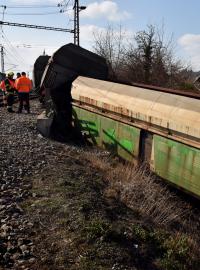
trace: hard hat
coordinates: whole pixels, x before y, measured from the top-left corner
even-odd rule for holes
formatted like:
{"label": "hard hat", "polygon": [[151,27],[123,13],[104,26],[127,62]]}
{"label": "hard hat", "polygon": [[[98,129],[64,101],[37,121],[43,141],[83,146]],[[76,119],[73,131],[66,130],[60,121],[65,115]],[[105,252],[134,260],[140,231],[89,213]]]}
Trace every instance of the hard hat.
{"label": "hard hat", "polygon": [[8,75],[8,77],[14,76],[14,73],[12,72],[10,72],[6,75]]}

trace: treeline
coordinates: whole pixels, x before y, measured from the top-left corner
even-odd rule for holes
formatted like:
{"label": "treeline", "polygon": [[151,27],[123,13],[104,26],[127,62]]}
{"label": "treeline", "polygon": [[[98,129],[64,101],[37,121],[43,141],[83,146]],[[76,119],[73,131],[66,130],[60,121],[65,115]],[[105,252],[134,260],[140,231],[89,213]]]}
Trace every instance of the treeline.
{"label": "treeline", "polygon": [[109,76],[111,80],[119,80],[128,82],[141,83],[170,88],[188,90],[194,90],[193,82],[195,74],[190,67],[186,66],[178,59],[176,57],[174,52],[175,50],[174,42],[172,37],[167,39],[165,33],[163,26],[162,29],[158,29],[153,25],[149,25],[146,30],[140,31],[133,36],[124,31],[121,26],[117,29],[111,26],[107,27],[106,31],[100,31],[94,34],[94,51],[105,58],[109,67]]}

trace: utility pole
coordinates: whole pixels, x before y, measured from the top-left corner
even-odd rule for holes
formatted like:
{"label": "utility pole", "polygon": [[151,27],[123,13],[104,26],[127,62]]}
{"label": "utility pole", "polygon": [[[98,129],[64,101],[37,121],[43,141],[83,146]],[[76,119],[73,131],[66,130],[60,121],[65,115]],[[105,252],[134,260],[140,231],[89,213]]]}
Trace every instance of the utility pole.
{"label": "utility pole", "polygon": [[0,44],[1,49],[1,53],[0,51],[1,57],[1,72],[4,73],[5,73],[4,59],[4,47],[1,45]]}
{"label": "utility pole", "polygon": [[74,7],[74,44],[79,46],[79,31],[80,33],[79,24],[79,0],[75,0]]}
{"label": "utility pole", "polygon": [[79,38],[80,32],[79,17],[79,12],[82,10],[86,9],[86,6],[79,6],[79,0],[75,0],[73,10],[74,8],[74,43],[75,45],[80,46],[80,36]]}

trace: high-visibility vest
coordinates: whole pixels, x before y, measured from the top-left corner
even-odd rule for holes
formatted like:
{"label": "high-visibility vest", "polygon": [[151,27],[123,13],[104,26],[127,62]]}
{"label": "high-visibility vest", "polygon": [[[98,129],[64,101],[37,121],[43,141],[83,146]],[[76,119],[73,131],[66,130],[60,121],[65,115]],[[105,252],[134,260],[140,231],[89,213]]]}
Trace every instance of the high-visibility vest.
{"label": "high-visibility vest", "polygon": [[21,76],[21,77],[17,79],[15,86],[19,94],[20,93],[29,93],[32,87],[32,84],[30,79],[25,76]]}
{"label": "high-visibility vest", "polygon": [[20,77],[19,77],[15,79],[15,86],[16,90],[17,88],[16,85],[17,87],[17,82]]}
{"label": "high-visibility vest", "polygon": [[14,94],[15,86],[15,81],[14,79],[10,79],[6,78],[5,80],[1,82],[1,89],[6,93],[10,94]]}
{"label": "high-visibility vest", "polygon": [[4,86],[4,81],[1,81],[0,85],[0,89],[4,92],[5,91]]}

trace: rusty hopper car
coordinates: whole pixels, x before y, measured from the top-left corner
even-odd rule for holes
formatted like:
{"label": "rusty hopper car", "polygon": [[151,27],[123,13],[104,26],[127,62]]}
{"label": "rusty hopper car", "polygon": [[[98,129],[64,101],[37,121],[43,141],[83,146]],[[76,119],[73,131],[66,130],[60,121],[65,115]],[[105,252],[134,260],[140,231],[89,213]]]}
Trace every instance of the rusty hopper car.
{"label": "rusty hopper car", "polygon": [[88,141],[101,147],[109,149],[124,159],[137,163],[140,160],[147,162],[156,174],[197,197],[200,197],[200,100],[192,98],[131,86],[83,77],[78,77],[73,83],[72,87],[73,111],[74,124],[77,130],[83,134]]}

